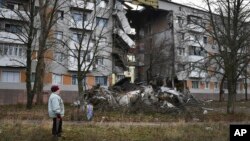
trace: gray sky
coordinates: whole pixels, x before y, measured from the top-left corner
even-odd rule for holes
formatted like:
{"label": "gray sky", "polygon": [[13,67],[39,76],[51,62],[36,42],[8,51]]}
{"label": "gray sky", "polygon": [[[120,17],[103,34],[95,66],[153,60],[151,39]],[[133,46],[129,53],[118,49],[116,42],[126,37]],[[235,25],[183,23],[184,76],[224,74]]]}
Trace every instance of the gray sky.
{"label": "gray sky", "polygon": [[186,5],[190,6],[194,5],[201,6],[205,4],[202,4],[202,0],[172,0],[172,2],[174,2]]}

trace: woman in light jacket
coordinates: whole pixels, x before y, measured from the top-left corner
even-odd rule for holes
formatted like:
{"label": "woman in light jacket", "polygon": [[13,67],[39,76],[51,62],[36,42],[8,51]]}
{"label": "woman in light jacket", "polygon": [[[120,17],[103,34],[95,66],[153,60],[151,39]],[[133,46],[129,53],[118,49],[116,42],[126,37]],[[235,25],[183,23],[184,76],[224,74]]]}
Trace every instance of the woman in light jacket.
{"label": "woman in light jacket", "polygon": [[51,92],[51,94],[48,101],[48,109],[49,117],[53,118],[52,134],[57,137],[61,137],[62,127],[62,118],[64,115],[64,105],[63,101],[60,96],[60,90],[58,86],[55,85],[51,87],[52,94]]}

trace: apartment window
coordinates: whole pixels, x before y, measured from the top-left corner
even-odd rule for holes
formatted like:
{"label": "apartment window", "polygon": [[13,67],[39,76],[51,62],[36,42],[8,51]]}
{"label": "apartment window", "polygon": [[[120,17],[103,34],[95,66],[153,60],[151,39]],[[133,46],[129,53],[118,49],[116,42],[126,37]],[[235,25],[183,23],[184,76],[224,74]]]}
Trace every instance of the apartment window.
{"label": "apartment window", "polygon": [[63,61],[65,58],[63,53],[59,52],[55,52],[54,55],[54,60],[57,62],[61,62],[59,63],[63,62]]}
{"label": "apartment window", "polygon": [[86,53],[87,53],[85,57],[85,61],[87,62],[90,62],[91,60],[91,55],[89,51],[88,52],[84,51]]}
{"label": "apartment window", "polygon": [[62,41],[63,37],[63,32],[59,31],[56,31],[54,34],[54,35],[56,39],[56,40],[61,41]]}
{"label": "apartment window", "polygon": [[23,49],[21,45],[13,44],[0,44],[0,53],[1,55],[16,56],[20,57],[24,55]]}
{"label": "apartment window", "polygon": [[13,3],[9,2],[7,4],[7,8],[13,10],[18,10],[18,4]]}
{"label": "apartment window", "polygon": [[96,85],[99,84],[102,86],[107,86],[107,77],[105,76],[96,76],[95,79],[95,83]]}
{"label": "apartment window", "polygon": [[21,33],[22,31],[22,27],[19,25],[9,24],[5,24],[5,30],[6,32],[17,33]]}
{"label": "apartment window", "polygon": [[215,84],[214,88],[217,89],[218,89],[218,82],[214,82],[214,86]]}
{"label": "apartment window", "polygon": [[104,57],[96,57],[96,64],[99,65],[104,65]]}
{"label": "apartment window", "polygon": [[85,21],[86,17],[87,16],[81,13],[72,13],[72,17],[75,23],[81,22]]}
{"label": "apartment window", "polygon": [[206,44],[207,44],[208,40],[207,42],[207,37],[205,35],[203,38],[203,43]]}
{"label": "apartment window", "polygon": [[185,48],[183,48],[179,47],[178,49],[177,47],[178,53],[178,55],[183,56],[185,55]]}
{"label": "apartment window", "polygon": [[52,84],[62,84],[62,75],[57,74],[53,74],[52,77]]}
{"label": "apartment window", "polygon": [[80,39],[84,38],[82,36],[82,34],[78,33],[73,33],[73,38],[72,36],[73,40],[74,41],[80,43],[78,42],[83,41]]}
{"label": "apartment window", "polygon": [[181,33],[181,40],[184,41],[185,39],[185,33]]}
{"label": "apartment window", "polygon": [[17,71],[2,71],[2,75],[1,79],[2,77],[2,82],[16,82],[14,83],[20,82],[20,73]]}
{"label": "apartment window", "polygon": [[[78,85],[77,75],[75,74],[73,74],[72,77],[72,85]],[[82,81],[84,85],[86,83],[86,79],[85,77]]]}
{"label": "apartment window", "polygon": [[6,0],[0,0],[0,8],[3,8],[4,6],[4,1]]}
{"label": "apartment window", "polygon": [[184,22],[183,18],[178,16],[177,19],[177,21],[179,25],[179,27],[183,27],[182,26]]}
{"label": "apartment window", "polygon": [[59,10],[58,12],[57,10],[57,18],[61,20],[65,19],[64,18],[64,11]]}
{"label": "apartment window", "polygon": [[194,89],[198,89],[199,87],[199,81],[192,81],[192,88]]}
{"label": "apartment window", "polygon": [[201,56],[205,56],[205,51],[202,47],[190,46],[189,51],[189,55],[194,55]]}
{"label": "apartment window", "polygon": [[209,89],[209,82],[205,82],[205,88],[208,89]]}
{"label": "apartment window", "polygon": [[96,22],[97,26],[103,28],[103,27],[107,27],[108,19],[97,17],[96,18]]}
{"label": "apartment window", "polygon": [[179,7],[179,11],[182,11],[182,7]]}

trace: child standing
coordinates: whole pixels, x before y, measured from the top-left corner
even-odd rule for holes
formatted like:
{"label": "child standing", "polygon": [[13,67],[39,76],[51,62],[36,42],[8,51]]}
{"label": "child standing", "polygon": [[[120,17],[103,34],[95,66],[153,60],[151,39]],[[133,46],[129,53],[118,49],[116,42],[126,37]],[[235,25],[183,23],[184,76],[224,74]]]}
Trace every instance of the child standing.
{"label": "child standing", "polygon": [[90,122],[92,120],[93,116],[93,106],[91,102],[90,101],[87,105],[87,118]]}

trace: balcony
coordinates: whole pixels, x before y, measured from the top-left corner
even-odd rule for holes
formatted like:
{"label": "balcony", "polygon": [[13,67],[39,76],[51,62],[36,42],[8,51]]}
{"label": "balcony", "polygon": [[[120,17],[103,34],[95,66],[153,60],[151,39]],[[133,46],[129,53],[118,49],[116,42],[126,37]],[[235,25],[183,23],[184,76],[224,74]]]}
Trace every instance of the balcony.
{"label": "balcony", "polygon": [[[81,49],[82,48],[84,51],[87,47],[88,44],[89,49],[93,48],[95,45],[95,43],[91,42],[87,43],[89,42],[85,40],[83,40],[82,45]],[[69,45],[70,49],[74,49],[73,50],[77,48],[79,48],[79,43],[75,41],[71,40],[70,42],[69,40]]]}
{"label": "balcony", "polygon": [[135,42],[122,30],[118,28],[114,30],[114,33],[118,35],[130,48],[134,48],[135,46]]}
{"label": "balcony", "polygon": [[9,67],[25,67],[26,65],[26,60],[25,56],[20,56],[22,57],[16,56],[7,56],[9,55],[0,57],[0,66]]}
{"label": "balcony", "polygon": [[187,30],[201,33],[205,31],[203,28],[198,25],[194,24],[188,24],[187,26]]}
{"label": "balcony", "polygon": [[126,34],[128,34],[135,35],[136,33],[134,28],[131,28],[131,27],[128,21],[127,17],[126,17],[124,12],[118,11],[120,12],[115,12],[114,15],[116,15],[122,26],[122,27]]}
{"label": "balcony", "polygon": [[191,55],[189,56],[188,57],[188,62],[204,62],[204,57],[202,56],[195,55]]}
{"label": "balcony", "polygon": [[90,21],[84,21],[84,25],[82,21],[74,21],[72,18],[69,23],[69,28],[81,29],[85,28],[83,29],[90,30],[94,30],[95,27],[92,22],[91,24]]}
{"label": "balcony", "polygon": [[[71,56],[69,57],[68,58],[68,70],[73,71],[77,71],[78,70],[77,66],[78,67],[77,61],[75,57]],[[87,62],[87,61],[83,63],[82,67],[82,71],[87,71],[87,69],[90,64],[90,62]],[[93,66],[91,65],[89,69],[89,70],[93,70]]]}
{"label": "balcony", "polygon": [[88,2],[81,0],[72,0],[71,3],[71,7],[84,9],[87,10],[92,10],[90,11],[94,10],[94,3],[92,2]]}
{"label": "balcony", "polygon": [[0,18],[2,18],[14,20],[24,21],[28,20],[28,16],[26,12],[24,11],[18,11],[4,8],[0,8]]}
{"label": "balcony", "polygon": [[187,71],[183,71],[179,72],[176,74],[179,81],[180,80],[187,80],[189,78],[206,78],[207,73],[203,72],[204,71],[193,70],[189,72]]}
{"label": "balcony", "polygon": [[0,39],[2,42],[9,43],[24,44],[23,40],[24,41],[27,40],[23,37],[25,36],[17,36],[17,34],[7,32],[3,31],[0,31]]}

